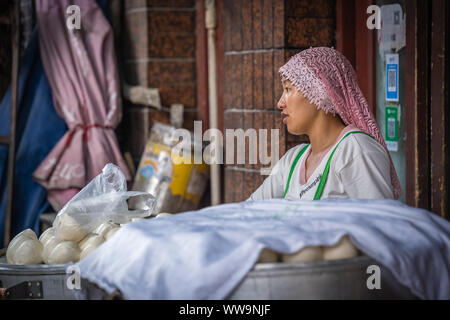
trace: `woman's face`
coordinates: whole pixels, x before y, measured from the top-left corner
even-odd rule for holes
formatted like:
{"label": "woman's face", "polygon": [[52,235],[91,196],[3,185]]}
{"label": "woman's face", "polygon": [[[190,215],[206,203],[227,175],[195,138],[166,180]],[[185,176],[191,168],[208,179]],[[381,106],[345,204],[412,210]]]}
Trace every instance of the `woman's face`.
{"label": "woman's face", "polygon": [[287,127],[289,133],[297,135],[306,134],[310,131],[309,129],[313,123],[319,112],[315,106],[309,102],[307,98],[299,91],[286,79],[282,78],[283,93],[276,107],[281,110],[283,122]]}

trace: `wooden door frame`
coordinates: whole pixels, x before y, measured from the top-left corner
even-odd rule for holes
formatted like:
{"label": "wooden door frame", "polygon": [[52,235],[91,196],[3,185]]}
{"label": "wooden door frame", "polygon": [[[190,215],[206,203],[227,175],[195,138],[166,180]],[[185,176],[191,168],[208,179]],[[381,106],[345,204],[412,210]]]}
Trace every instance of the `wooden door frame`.
{"label": "wooden door frame", "polygon": [[428,209],[430,208],[430,177],[429,154],[429,106],[430,94],[428,85],[429,73],[429,63],[430,59],[428,49],[428,42],[429,26],[426,14],[419,14],[419,12],[428,12],[429,1],[406,1],[406,41],[405,64],[405,110],[405,124],[406,136],[405,147],[406,169],[406,204],[413,206]]}
{"label": "wooden door frame", "polygon": [[366,9],[374,1],[368,0],[336,0],[336,42],[337,50],[344,54],[353,66],[357,74],[359,86],[365,97],[374,116],[376,115],[376,95],[375,80],[376,75],[375,62],[375,52],[376,30],[369,30],[366,25],[367,16]]}

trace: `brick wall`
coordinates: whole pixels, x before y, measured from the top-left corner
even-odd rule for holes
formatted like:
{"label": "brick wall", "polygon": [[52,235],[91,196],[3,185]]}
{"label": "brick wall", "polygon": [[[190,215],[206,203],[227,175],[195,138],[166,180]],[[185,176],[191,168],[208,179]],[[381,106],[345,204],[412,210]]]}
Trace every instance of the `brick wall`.
{"label": "brick wall", "polygon": [[195,32],[196,14],[195,0],[126,0],[124,6],[124,11],[122,37],[123,41],[123,60],[125,79],[129,84],[138,85],[159,89],[163,111],[156,110],[133,105],[125,101],[124,106],[122,129],[124,131],[122,144],[124,149],[131,151],[136,162],[140,157],[148,130],[155,121],[169,123],[170,119],[169,106],[174,103],[182,103],[185,107],[183,128],[193,129],[193,122],[196,117],[196,64],[195,60],[196,40]]}
{"label": "brick wall", "polygon": [[[281,120],[280,112],[275,106],[282,93],[278,70],[290,56],[303,49],[312,46],[335,46],[335,0],[319,0],[315,1],[301,0],[224,0],[222,4],[223,38],[224,59],[223,64],[223,89],[224,129],[250,128],[267,129],[278,128],[280,133],[279,153],[280,157],[290,148],[303,141],[306,137],[298,137],[288,134]],[[224,169],[224,202],[244,201],[263,181],[265,177],[260,174],[261,165],[248,165],[248,144],[247,142],[246,165],[226,165]],[[270,154],[270,142],[267,150]]]}

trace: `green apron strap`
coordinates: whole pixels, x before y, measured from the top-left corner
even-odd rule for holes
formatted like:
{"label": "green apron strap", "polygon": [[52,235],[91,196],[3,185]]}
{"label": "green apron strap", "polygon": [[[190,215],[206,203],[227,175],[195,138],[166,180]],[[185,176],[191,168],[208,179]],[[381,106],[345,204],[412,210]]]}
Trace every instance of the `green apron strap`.
{"label": "green apron strap", "polygon": [[285,198],[285,194],[286,195],[289,188],[291,178],[296,165],[300,158],[307,148],[308,148],[309,144],[308,144],[302,148],[296,157],[291,167],[288,179],[282,199],[283,198]]}
{"label": "green apron strap", "polygon": [[365,132],[361,131],[354,131],[346,134],[336,145],[329,158],[327,162],[323,173],[318,186],[315,193],[314,200],[320,200],[321,196],[323,192],[330,168],[330,166],[331,160],[336,150],[339,145],[345,138],[351,134],[360,133],[366,134],[367,135],[373,138],[373,137]]}

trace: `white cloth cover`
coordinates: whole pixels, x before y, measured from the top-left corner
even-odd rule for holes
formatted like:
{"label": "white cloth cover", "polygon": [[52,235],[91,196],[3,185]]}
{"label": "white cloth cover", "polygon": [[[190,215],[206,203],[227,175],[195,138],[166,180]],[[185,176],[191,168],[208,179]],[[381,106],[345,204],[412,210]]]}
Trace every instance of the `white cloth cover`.
{"label": "white cloth cover", "polygon": [[293,201],[285,199],[272,199],[219,205],[157,219],[149,219],[124,225],[113,237],[84,259],[77,263],[81,272],[81,277],[93,282],[110,293],[115,289],[119,289],[126,299],[224,299],[252,268],[264,247],[283,253],[293,253],[305,246],[333,245],[345,234],[349,234],[352,241],[359,249],[389,269],[400,283],[409,288],[413,294],[424,299],[450,299],[450,222],[428,211],[407,206],[395,200],[328,199],[317,201]]}

